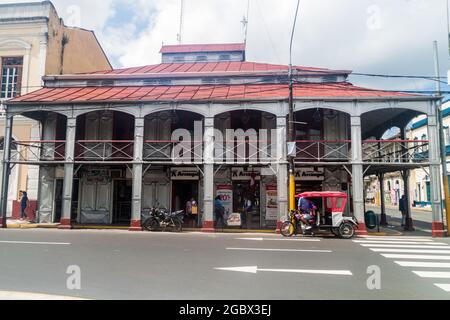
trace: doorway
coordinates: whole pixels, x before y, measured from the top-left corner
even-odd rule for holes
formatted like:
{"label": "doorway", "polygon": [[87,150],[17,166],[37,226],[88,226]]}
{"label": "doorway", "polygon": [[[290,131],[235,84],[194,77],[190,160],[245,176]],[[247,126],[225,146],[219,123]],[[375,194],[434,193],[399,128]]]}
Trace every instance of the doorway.
{"label": "doorway", "polygon": [[54,223],[59,223],[61,222],[62,212],[63,192],[63,188],[64,180],[62,179],[57,179],[55,183],[55,202],[54,219]]}
{"label": "doorway", "polygon": [[194,199],[198,206],[198,201],[199,181],[185,180],[187,181],[172,181],[172,206],[171,204],[172,211],[176,211],[183,210],[185,213],[184,219],[184,223],[185,227],[193,227],[198,226],[199,220],[199,215],[186,216],[186,205],[189,200]]}
{"label": "doorway", "polygon": [[132,180],[114,180],[113,205],[113,224],[120,225],[129,225],[131,222],[131,218],[132,208],[131,210],[132,202]]}
{"label": "doorway", "polygon": [[240,181],[233,183],[233,212],[237,212],[241,213],[242,223],[242,227],[248,229],[258,229],[262,227],[261,219],[260,196],[260,181],[254,181],[253,183],[250,181]]}

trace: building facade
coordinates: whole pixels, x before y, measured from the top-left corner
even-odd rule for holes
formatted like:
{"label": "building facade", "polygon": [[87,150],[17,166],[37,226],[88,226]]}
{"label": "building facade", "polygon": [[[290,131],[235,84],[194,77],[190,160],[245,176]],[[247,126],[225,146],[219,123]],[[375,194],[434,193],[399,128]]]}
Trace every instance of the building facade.
{"label": "building facade", "polygon": [[[150,208],[164,206],[171,210],[184,209],[185,202],[193,198],[199,203],[198,222],[204,231],[215,231],[214,200],[219,195],[230,217],[229,224],[252,229],[266,228],[275,230],[288,216],[288,163],[286,141],[289,90],[287,66],[249,62],[245,61],[245,52],[235,62],[231,58],[237,49],[234,45],[223,45],[198,45],[163,47],[162,52],[177,56],[177,61],[142,67],[75,75],[54,75],[45,77],[45,88],[8,102],[8,123],[13,126],[13,119],[20,115],[40,121],[43,129],[42,139],[29,147],[38,157],[22,158],[19,162],[40,167],[38,209],[40,222],[60,222],[62,228],[69,228],[76,224],[130,224],[130,230],[139,230]],[[319,190],[346,191],[350,199],[346,214],[354,214],[360,223],[360,233],[364,233],[364,175],[400,167],[411,169],[420,166],[428,166],[431,174],[435,235],[443,235],[440,204],[439,154],[435,107],[437,98],[361,88],[346,81],[351,71],[301,67],[294,67],[295,129],[296,148],[295,157],[296,192]],[[420,163],[404,155],[392,157],[383,153],[386,143],[381,138],[390,122],[403,126],[420,114],[427,114],[430,146],[429,157]],[[204,62],[190,62],[195,54]]]}
{"label": "building facade", "polygon": [[[42,77],[47,74],[59,74],[81,72],[90,72],[112,69],[111,65],[92,31],[65,26],[51,2],[0,4],[0,64],[1,68],[0,89],[0,100],[2,105],[0,118],[0,131],[2,136],[5,129],[5,119],[3,109],[3,104],[8,100],[20,95],[24,95],[40,89],[43,85]],[[34,209],[38,194],[38,167],[23,165],[13,166],[11,175],[8,202],[8,215],[18,214],[18,210],[14,210],[14,201],[18,199],[19,190],[26,190]],[[15,141],[27,142],[40,140],[41,134],[40,123],[32,119],[18,116],[12,136]],[[13,152],[13,159],[20,160],[21,150],[26,147],[17,145]],[[1,154],[3,159],[3,150]]]}

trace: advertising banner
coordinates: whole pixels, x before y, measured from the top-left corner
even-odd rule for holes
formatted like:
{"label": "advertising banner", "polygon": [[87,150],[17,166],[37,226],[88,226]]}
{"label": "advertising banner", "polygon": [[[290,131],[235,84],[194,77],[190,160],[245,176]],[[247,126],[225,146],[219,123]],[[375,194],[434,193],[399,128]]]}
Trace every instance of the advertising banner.
{"label": "advertising banner", "polygon": [[217,188],[217,196],[219,196],[222,204],[225,209],[225,216],[226,218],[230,216],[233,212],[233,189],[232,185],[218,185]]}
{"label": "advertising banner", "polygon": [[277,190],[277,186],[275,185],[267,185],[266,188],[266,221],[277,221],[278,219],[278,203]]}

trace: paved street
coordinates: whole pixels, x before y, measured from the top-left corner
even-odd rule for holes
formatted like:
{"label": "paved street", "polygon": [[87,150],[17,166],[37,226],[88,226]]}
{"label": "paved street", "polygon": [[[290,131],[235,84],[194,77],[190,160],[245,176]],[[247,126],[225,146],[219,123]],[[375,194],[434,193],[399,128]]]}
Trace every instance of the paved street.
{"label": "paved street", "polygon": [[[231,300],[276,299],[450,299],[450,243],[448,239],[436,240],[426,237],[386,237],[360,238],[349,241],[331,238],[301,238],[285,239],[275,235],[246,234],[156,233],[132,233],[124,231],[105,231],[89,230],[69,231],[34,229],[30,230],[0,230],[0,298],[50,298],[54,296],[75,297],[86,299],[190,299],[199,300],[222,299]],[[66,273],[69,266],[78,266],[81,271],[81,290],[68,290],[66,284],[70,275]],[[381,290],[368,290],[367,283],[369,266],[378,266],[381,272]]]}

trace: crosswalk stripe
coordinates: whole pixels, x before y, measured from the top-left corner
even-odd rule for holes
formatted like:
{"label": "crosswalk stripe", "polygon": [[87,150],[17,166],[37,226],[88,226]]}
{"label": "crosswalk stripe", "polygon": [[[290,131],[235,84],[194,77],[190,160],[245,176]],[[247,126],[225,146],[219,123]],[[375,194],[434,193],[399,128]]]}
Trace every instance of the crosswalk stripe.
{"label": "crosswalk stripe", "polygon": [[450,260],[450,256],[437,255],[424,255],[404,254],[381,254],[383,257],[393,259],[410,259],[429,260]]}
{"label": "crosswalk stripe", "polygon": [[423,249],[444,249],[448,248],[450,251],[450,246],[444,245],[435,245],[437,246],[431,245],[411,245],[383,244],[361,244],[361,246],[371,248],[409,248],[414,249],[412,248]]}
{"label": "crosswalk stripe", "polygon": [[413,271],[415,274],[423,278],[450,278],[450,272],[443,272],[425,271]]}
{"label": "crosswalk stripe", "polygon": [[450,268],[450,263],[436,262],[431,262],[411,261],[393,261],[397,264],[404,267],[411,267],[430,268]]}
{"label": "crosswalk stripe", "polygon": [[371,251],[376,252],[383,252],[402,253],[420,253],[439,254],[450,254],[450,250],[435,250],[415,249],[400,249],[382,248],[370,248]]}
{"label": "crosswalk stripe", "polygon": [[395,241],[407,241],[426,242],[432,242],[433,240],[434,239],[426,238],[422,238],[408,237],[410,238],[404,237],[396,237],[398,238],[390,237],[364,237],[365,240],[373,240],[380,241],[378,240]]}
{"label": "crosswalk stripe", "polygon": [[437,284],[435,283],[434,285],[447,292],[450,292],[450,284]]}
{"label": "crosswalk stripe", "polygon": [[429,243],[431,245],[446,245],[446,243],[436,242],[425,242],[405,241],[381,241],[363,240],[354,240],[352,241],[356,243],[379,244],[411,244],[424,245]]}
{"label": "crosswalk stripe", "polygon": [[367,235],[363,235],[359,237],[361,238],[365,238],[382,239],[427,239],[431,240],[433,239],[429,236],[377,236]]}

